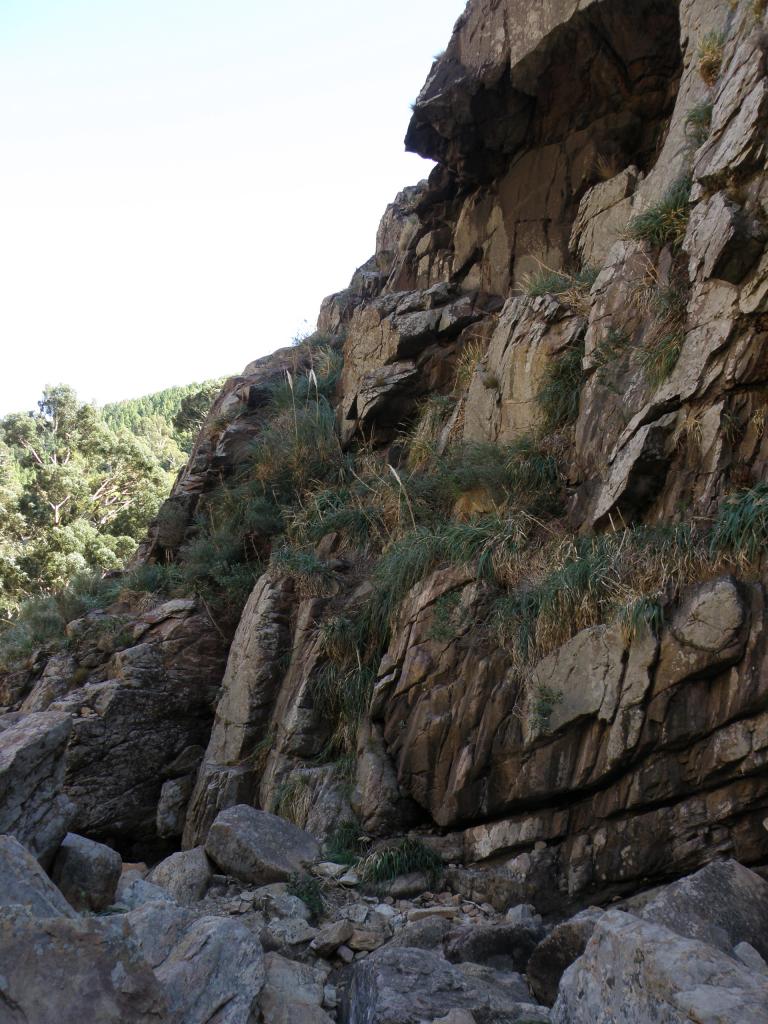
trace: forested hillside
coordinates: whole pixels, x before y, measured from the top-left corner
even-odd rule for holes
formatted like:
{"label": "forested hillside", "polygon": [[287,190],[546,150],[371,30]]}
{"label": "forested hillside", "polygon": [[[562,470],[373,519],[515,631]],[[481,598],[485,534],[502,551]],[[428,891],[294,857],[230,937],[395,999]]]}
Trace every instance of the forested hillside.
{"label": "forested hillside", "polygon": [[35,412],[9,414],[0,421],[0,618],[10,620],[25,599],[58,590],[83,573],[102,572],[121,567],[133,551],[172,484],[175,473],[186,458],[191,441],[221,383],[217,381],[172,388],[137,399],[111,404],[102,409],[80,401],[73,389],[65,385],[46,388]]}

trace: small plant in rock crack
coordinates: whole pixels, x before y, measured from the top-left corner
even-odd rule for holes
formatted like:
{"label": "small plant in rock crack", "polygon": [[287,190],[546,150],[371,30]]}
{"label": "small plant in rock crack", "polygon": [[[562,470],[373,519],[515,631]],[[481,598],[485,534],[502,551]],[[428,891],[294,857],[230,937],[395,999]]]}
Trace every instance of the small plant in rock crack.
{"label": "small plant in rock crack", "polygon": [[718,511],[711,537],[711,551],[716,552],[724,552],[734,556],[742,562],[756,562],[768,549],[768,483],[761,482],[750,489],[741,491],[728,497]]}
{"label": "small plant in rock crack", "polygon": [[302,900],[310,911],[313,920],[317,920],[322,914],[325,908],[325,901],[320,884],[317,879],[307,874],[294,874],[290,877],[287,887],[288,893]]}
{"label": "small plant in rock crack", "polygon": [[725,39],[723,32],[708,32],[700,41],[698,51],[698,68],[700,76],[707,86],[712,87],[717,82],[722,68]]}
{"label": "small plant in rock crack", "polygon": [[439,856],[420,840],[408,837],[374,851],[358,864],[358,873],[364,883],[378,885],[392,881],[400,876],[412,873],[423,873],[428,876],[432,885],[436,884],[443,872],[443,863]]}
{"label": "small plant in rock crack", "polygon": [[564,701],[563,693],[543,684],[537,684],[533,690],[531,706],[531,725],[538,731],[544,731],[548,729],[550,724],[552,715],[556,707]]}
{"label": "small plant in rock crack", "polygon": [[710,134],[713,108],[712,104],[708,102],[703,102],[690,109],[685,120],[685,133],[691,149],[696,150],[706,142]]}
{"label": "small plant in rock crack", "polygon": [[578,416],[581,391],[584,380],[582,365],[584,354],[584,343],[570,346],[550,362],[537,394],[536,399],[543,416],[543,428],[545,433],[550,433],[575,422]]}
{"label": "small plant in rock crack", "polygon": [[629,644],[646,631],[657,637],[659,636],[664,622],[664,615],[663,604],[659,598],[642,596],[627,604],[619,613],[618,619],[620,623],[625,643]]}
{"label": "small plant in rock crack", "polygon": [[605,384],[608,376],[608,368],[617,361],[630,345],[630,337],[625,331],[611,327],[597,345],[592,354],[592,359],[597,371],[597,379],[599,383]]}
{"label": "small plant in rock crack", "polygon": [[449,642],[455,638],[459,629],[461,628],[460,611],[461,594],[457,591],[453,591],[438,598],[433,607],[433,617],[428,634],[429,638],[438,642]]}
{"label": "small plant in rock crack", "polygon": [[685,237],[689,217],[692,180],[687,174],[674,182],[661,199],[631,219],[627,231],[629,237],[636,240],[645,241],[659,248],[669,244],[675,251],[680,248]]}
{"label": "small plant in rock crack", "polygon": [[561,301],[579,315],[588,316],[591,304],[589,294],[599,274],[599,268],[588,265],[574,271],[554,270],[542,265],[539,270],[528,275],[523,284],[525,292],[532,297],[541,297],[547,295],[557,296]]}
{"label": "small plant in rock crack", "polygon": [[366,841],[358,822],[353,820],[344,820],[337,825],[329,835],[325,844],[324,855],[335,863],[349,865],[357,864],[364,852]]}

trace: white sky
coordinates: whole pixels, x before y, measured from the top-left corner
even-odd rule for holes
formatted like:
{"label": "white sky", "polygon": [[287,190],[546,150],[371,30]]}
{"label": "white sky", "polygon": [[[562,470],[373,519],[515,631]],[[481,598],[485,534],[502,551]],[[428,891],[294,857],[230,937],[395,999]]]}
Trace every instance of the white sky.
{"label": "white sky", "polygon": [[0,414],[33,407],[45,383],[70,383],[84,399],[103,402],[240,371],[249,360],[290,342],[293,335],[314,323],[322,296],[345,287],[355,268],[372,254],[378,220],[397,190],[426,176],[432,165],[402,150],[410,109],[437,51],[444,48],[465,0],[393,0],[377,5],[353,0],[30,0],[0,0]]}

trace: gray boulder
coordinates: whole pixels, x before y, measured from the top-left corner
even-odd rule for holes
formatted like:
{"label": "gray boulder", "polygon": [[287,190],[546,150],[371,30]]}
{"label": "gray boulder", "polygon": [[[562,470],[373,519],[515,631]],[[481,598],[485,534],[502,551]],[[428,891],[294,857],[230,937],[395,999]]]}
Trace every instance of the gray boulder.
{"label": "gray boulder", "polygon": [[39,919],[20,907],[0,909],[0,1019],[9,1024],[82,1024],[83,1019],[104,1024],[178,1024],[167,1013],[167,1003],[160,984],[149,966],[130,943],[100,920],[92,917],[71,919],[63,916]]}
{"label": "gray boulder", "polygon": [[267,953],[265,957],[266,977],[259,1001],[263,1024],[332,1024],[332,1020],[323,1008],[325,980],[328,972],[321,968],[295,962],[274,953]]}
{"label": "gray boulder", "polygon": [[531,990],[538,1001],[547,1006],[552,1006],[556,999],[560,980],[565,970],[582,955],[598,921],[604,912],[598,908],[589,908],[569,919],[556,925],[550,933],[537,945],[526,966],[526,972]]}
{"label": "gray boulder", "polygon": [[70,715],[49,712],[13,713],[0,716],[0,833],[14,835],[47,869],[51,862],[74,817],[74,808],[70,800],[62,794],[65,767],[64,756],[72,728]]}
{"label": "gray boulder", "polygon": [[736,960],[710,945],[680,935],[661,925],[651,923],[621,911],[606,912],[598,923],[582,957],[567,969],[561,980],[558,998],[552,1012],[552,1024],[594,1024],[605,1020],[615,1024],[690,1024],[693,1020],[700,1024],[768,1024],[768,978],[748,970]]}
{"label": "gray boulder", "polygon": [[452,928],[452,923],[446,918],[435,916],[431,916],[415,921],[410,921],[399,931],[395,935],[389,944],[390,946],[429,949],[437,949],[442,948],[443,941]]}
{"label": "gray boulder", "polygon": [[474,965],[453,965],[437,954],[423,949],[395,948],[388,946],[355,964],[343,1018],[349,1024],[418,1024],[444,1017],[452,1010],[463,1010],[476,1015],[478,1020],[510,1023],[548,1020],[548,1011],[521,1000],[524,990],[518,975],[505,977],[497,972]]}
{"label": "gray boulder", "polygon": [[104,845],[69,832],[65,837],[57,854],[52,868],[52,878],[72,906],[79,911],[101,911],[114,902],[117,885],[121,877],[122,861],[119,853]]}
{"label": "gray boulder", "polygon": [[191,850],[174,853],[160,863],[150,872],[147,881],[164,889],[179,903],[188,904],[201,900],[208,888],[212,874],[210,863],[202,847],[197,847]]}
{"label": "gray boulder", "polygon": [[444,944],[445,954],[448,960],[455,963],[470,962],[517,970],[524,970],[531,955],[544,933],[540,920],[518,924],[505,923],[476,926],[467,926],[454,929],[446,936]]}
{"label": "gray boulder", "polygon": [[214,863],[224,872],[242,880],[260,885],[287,880],[306,865],[318,859],[320,851],[318,842],[306,832],[281,817],[245,805],[237,805],[219,813],[211,827],[205,846],[205,851]]}
{"label": "gray boulder", "polygon": [[13,836],[0,836],[0,906],[5,907],[16,905],[26,908],[33,917],[44,918],[60,916],[76,919],[77,915],[58,888],[53,884],[35,859]]}
{"label": "gray boulder", "polygon": [[152,968],[166,997],[173,1020],[185,1024],[252,1024],[256,1001],[264,981],[264,959],[261,945],[253,933],[237,920],[219,917],[197,917],[190,910],[154,900],[127,915],[127,922],[135,942]]}
{"label": "gray boulder", "polygon": [[768,959],[768,882],[735,860],[721,860],[710,864],[696,873],[662,888],[637,914],[645,920],[664,925],[683,936],[705,942],[729,954],[738,943],[746,942],[753,946],[764,959]]}

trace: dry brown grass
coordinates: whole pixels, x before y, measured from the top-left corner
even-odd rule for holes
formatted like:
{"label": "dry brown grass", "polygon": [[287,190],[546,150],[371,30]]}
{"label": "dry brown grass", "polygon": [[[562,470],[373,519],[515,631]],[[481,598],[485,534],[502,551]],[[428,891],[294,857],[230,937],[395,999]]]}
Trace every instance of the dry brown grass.
{"label": "dry brown grass", "polygon": [[725,39],[724,35],[719,32],[709,32],[700,40],[698,51],[698,69],[700,77],[710,87],[714,86],[718,79],[722,69]]}

